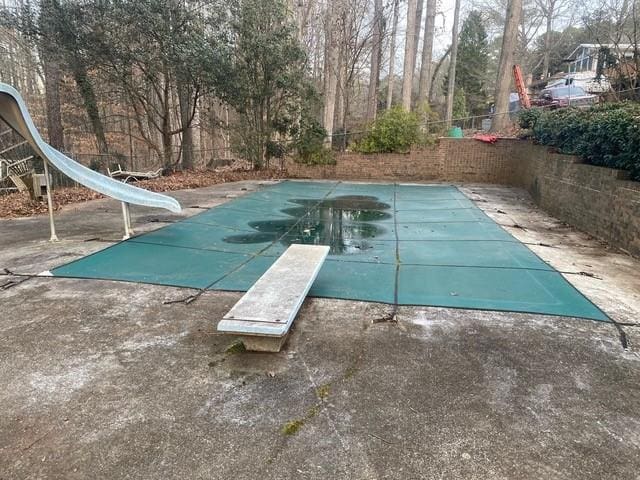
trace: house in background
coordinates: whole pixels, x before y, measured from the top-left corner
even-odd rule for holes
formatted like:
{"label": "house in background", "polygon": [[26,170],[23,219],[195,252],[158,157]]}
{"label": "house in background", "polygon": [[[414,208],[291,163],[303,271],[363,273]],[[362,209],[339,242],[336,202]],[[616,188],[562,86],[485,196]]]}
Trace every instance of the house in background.
{"label": "house in background", "polygon": [[592,93],[602,93],[611,90],[611,85],[606,73],[611,66],[612,61],[619,63],[627,63],[633,60],[635,48],[633,44],[579,44],[565,61],[567,65],[567,73],[563,78],[554,80],[548,83],[546,88],[551,88],[566,85],[573,85],[581,87],[586,91]]}

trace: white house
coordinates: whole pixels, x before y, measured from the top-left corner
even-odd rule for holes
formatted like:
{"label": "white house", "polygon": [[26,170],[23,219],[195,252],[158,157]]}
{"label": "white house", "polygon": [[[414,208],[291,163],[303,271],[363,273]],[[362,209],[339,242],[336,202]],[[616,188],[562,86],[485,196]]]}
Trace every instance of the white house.
{"label": "white house", "polygon": [[579,44],[566,60],[568,66],[567,73],[581,73],[586,72],[591,73],[594,78],[598,69],[598,63],[601,59],[599,53],[602,48],[608,48],[611,54],[619,58],[632,59],[634,55],[634,46],[630,44]]}
{"label": "white house", "polygon": [[567,73],[563,78],[548,82],[546,87],[550,88],[567,85],[573,85],[581,87],[586,91],[592,93],[602,93],[610,90],[611,86],[609,81],[606,77],[602,76],[598,79],[599,62],[603,60],[600,54],[602,48],[607,48],[613,56],[626,59],[632,59],[634,55],[634,46],[630,44],[579,44],[565,61],[567,64]]}

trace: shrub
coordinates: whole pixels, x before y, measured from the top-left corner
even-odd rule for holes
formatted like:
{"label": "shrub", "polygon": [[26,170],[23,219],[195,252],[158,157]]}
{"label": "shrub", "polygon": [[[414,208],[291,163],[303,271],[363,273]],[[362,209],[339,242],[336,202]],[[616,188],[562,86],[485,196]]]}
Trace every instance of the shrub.
{"label": "shrub", "polygon": [[584,110],[572,108],[521,114],[519,124],[525,128],[530,128],[534,139],[542,144],[556,147],[562,153],[579,155],[589,164],[605,166],[629,171],[633,179],[640,180],[640,104],[629,102],[618,103],[598,105]]}
{"label": "shrub", "polygon": [[553,111],[549,110],[543,112],[538,119],[532,130],[534,137],[543,144],[555,146],[559,151],[569,154],[577,154],[576,147],[577,143],[581,141],[582,136],[587,127],[586,123],[588,116],[587,111],[575,108],[565,108]]}
{"label": "shrub", "polygon": [[303,117],[300,122],[300,126],[298,134],[295,139],[294,144],[295,155],[294,160],[299,163],[315,165],[324,164],[335,164],[335,159],[332,151],[324,146],[324,141],[326,137],[326,130],[316,121]]}
{"label": "shrub", "polygon": [[540,108],[531,108],[520,110],[518,118],[519,126],[524,129],[532,129],[535,125],[540,116],[543,112]]}
{"label": "shrub", "polygon": [[419,121],[418,116],[414,113],[405,111],[402,107],[396,106],[382,113],[370,126],[365,136],[355,144],[354,150],[361,153],[389,153],[396,152],[403,153],[408,151],[412,145],[420,143],[422,139],[419,127]]}
{"label": "shrub", "polygon": [[418,119],[422,125],[421,130],[426,134],[426,138],[419,139],[427,143],[432,143],[438,136],[442,136],[445,132],[446,128],[446,123],[441,121],[440,115],[432,109],[428,101],[425,101],[423,105],[419,105],[416,109]]}

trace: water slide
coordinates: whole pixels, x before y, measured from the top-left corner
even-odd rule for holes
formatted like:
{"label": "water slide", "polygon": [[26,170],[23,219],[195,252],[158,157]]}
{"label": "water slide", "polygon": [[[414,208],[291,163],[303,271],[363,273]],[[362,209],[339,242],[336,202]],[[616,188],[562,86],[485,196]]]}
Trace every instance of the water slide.
{"label": "water slide", "polygon": [[[177,213],[181,212],[181,206],[174,198],[120,182],[88,168],[80,164],[47,144],[40,135],[31,118],[24,101],[18,91],[9,85],[0,82],[0,118],[27,141],[33,149],[44,161],[46,170],[47,162],[78,183],[100,193],[123,202],[123,212],[125,219],[125,237],[130,233],[130,219],[127,205],[132,204],[166,209]],[[56,238],[52,223],[52,239]]]}

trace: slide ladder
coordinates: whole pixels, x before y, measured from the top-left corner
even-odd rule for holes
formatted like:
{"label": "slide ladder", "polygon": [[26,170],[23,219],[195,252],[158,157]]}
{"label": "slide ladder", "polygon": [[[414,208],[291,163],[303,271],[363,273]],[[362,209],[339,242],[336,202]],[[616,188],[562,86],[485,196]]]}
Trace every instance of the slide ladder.
{"label": "slide ladder", "polygon": [[65,155],[44,142],[33,122],[25,103],[18,91],[9,85],[0,82],[0,118],[32,148],[35,154],[43,159],[49,211],[51,232],[51,240],[57,240],[53,218],[53,213],[48,165],[50,164],[62,173],[81,185],[122,202],[126,239],[132,233],[130,220],[129,205],[132,204],[166,209],[176,213],[181,212],[181,206],[174,198],[120,182],[88,168]]}

